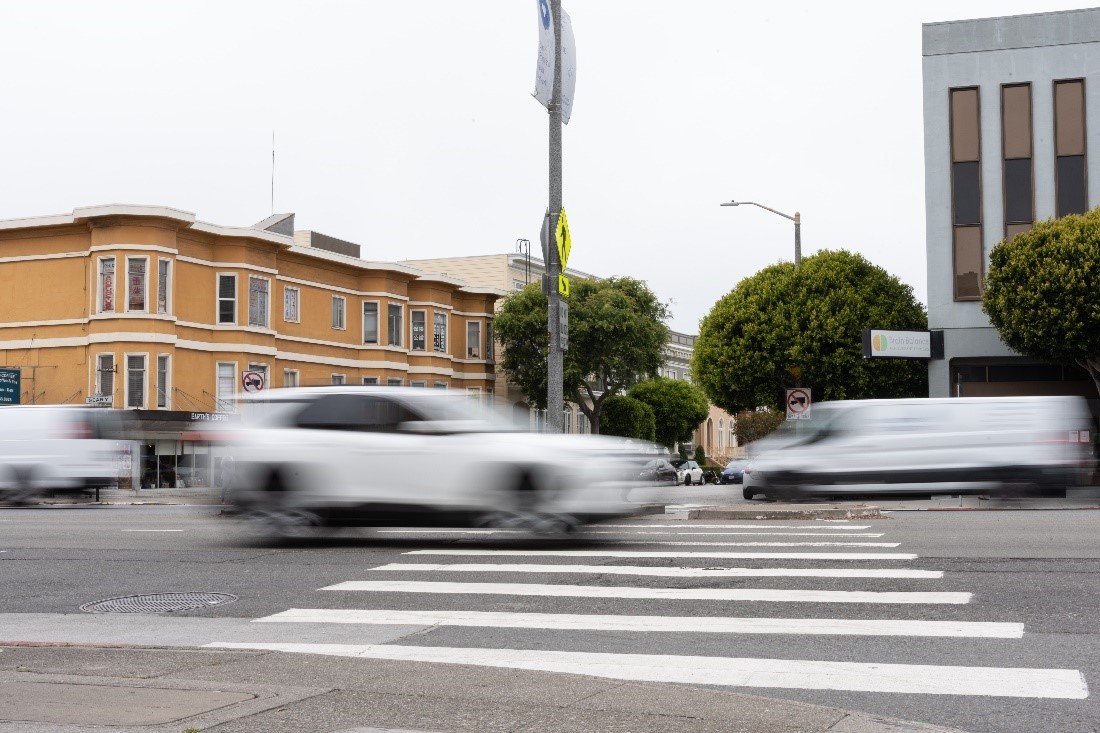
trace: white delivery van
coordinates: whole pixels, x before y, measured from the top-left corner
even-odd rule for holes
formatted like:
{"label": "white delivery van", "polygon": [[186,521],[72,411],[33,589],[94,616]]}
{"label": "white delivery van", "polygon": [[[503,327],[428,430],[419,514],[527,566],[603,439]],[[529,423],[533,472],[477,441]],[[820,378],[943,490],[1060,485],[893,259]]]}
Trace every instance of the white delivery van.
{"label": "white delivery van", "polygon": [[1093,467],[1093,420],[1083,397],[1041,397],[940,398],[822,402],[814,406],[810,420],[789,421],[783,433],[761,441],[746,473],[745,495],[782,495],[903,492],[943,493],[984,492],[1035,487],[1046,493],[1064,492],[1066,487],[1080,483]]}
{"label": "white delivery van", "polygon": [[47,406],[14,406],[0,407],[0,503],[28,503],[48,494],[67,492],[80,492],[117,483],[119,473],[120,443],[116,440],[121,422],[120,414],[115,410],[77,406],[51,405]]}

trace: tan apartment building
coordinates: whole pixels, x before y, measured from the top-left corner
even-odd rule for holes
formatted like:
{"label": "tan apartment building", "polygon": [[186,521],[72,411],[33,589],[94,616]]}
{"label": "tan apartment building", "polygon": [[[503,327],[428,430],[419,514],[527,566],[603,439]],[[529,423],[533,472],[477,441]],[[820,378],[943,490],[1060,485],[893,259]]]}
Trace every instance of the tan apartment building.
{"label": "tan apartment building", "polygon": [[251,227],[227,227],[197,221],[193,213],[162,207],[112,205],[76,209],[70,214],[0,221],[0,367],[20,373],[19,404],[87,403],[134,411],[142,455],[133,463],[136,481],[154,460],[159,478],[168,455],[176,466],[189,448],[179,440],[188,423],[229,419],[237,393],[275,387],[324,384],[381,384],[453,389],[491,398],[495,385],[491,326],[495,302],[503,291],[405,265],[359,260],[359,246],[314,232],[293,230],[293,215],[275,216]]}

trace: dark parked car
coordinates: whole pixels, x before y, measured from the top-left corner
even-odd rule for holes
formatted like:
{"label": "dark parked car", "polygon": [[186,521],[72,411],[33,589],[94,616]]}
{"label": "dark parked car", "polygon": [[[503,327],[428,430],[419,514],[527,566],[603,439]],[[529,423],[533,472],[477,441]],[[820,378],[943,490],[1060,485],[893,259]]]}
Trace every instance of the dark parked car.
{"label": "dark parked car", "polygon": [[732,459],[722,471],[719,477],[719,484],[735,484],[743,482],[744,468],[748,463],[747,459]]}
{"label": "dark parked car", "polygon": [[677,483],[677,469],[665,459],[658,458],[647,461],[641,469],[638,476],[642,481],[673,484]]}

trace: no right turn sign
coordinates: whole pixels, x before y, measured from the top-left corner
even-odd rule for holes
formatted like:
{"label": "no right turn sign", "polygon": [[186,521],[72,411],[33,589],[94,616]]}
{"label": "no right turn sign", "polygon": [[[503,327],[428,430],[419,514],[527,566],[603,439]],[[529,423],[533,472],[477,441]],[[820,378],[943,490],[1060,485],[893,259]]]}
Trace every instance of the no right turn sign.
{"label": "no right turn sign", "polygon": [[786,390],[786,415],[787,419],[806,419],[810,418],[811,402],[810,391],[806,388],[795,388]]}

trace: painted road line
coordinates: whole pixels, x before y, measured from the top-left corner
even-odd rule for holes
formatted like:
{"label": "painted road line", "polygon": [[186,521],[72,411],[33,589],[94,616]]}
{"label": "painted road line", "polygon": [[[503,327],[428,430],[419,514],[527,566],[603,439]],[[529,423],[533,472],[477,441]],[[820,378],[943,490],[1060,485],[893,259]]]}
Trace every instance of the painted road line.
{"label": "painted road line", "polygon": [[[582,529],[582,535],[649,536],[779,536],[802,537],[857,537],[876,538],[884,536],[884,533],[833,533],[811,532],[697,532],[691,531],[669,532],[631,531],[617,531]],[[380,534],[464,534],[481,535],[504,534],[529,534],[528,530],[499,529],[449,530],[398,530],[387,529],[376,531]]]}
{"label": "painted road line", "polygon": [[659,558],[667,558],[793,560],[916,560],[919,556],[909,553],[871,553],[789,552],[785,553],[775,552],[634,551],[622,550],[503,550],[471,549],[425,549],[408,551],[402,554],[411,555],[488,556],[569,557]]}
{"label": "painted road line", "polygon": [[453,611],[333,609],[291,609],[253,621],[269,623],[318,623],[439,626],[640,632],[724,633],[737,634],[771,634],[988,638],[1022,638],[1025,625],[1017,623],[893,620],[707,617],[639,616]]}
{"label": "painted road line", "polygon": [[657,567],[609,565],[584,565],[455,563],[451,564],[433,563],[392,563],[370,569],[382,571],[465,572],[498,572],[584,574],[673,577],[792,577],[939,579],[943,577],[943,571],[931,570],[887,569],[723,568]]}
{"label": "painted road line", "polygon": [[204,645],[208,648],[263,650],[362,658],[480,666],[577,674],[611,679],[753,688],[800,689],[1028,698],[1087,699],[1089,690],[1080,671],[1069,669],[1008,668],[889,664],[800,660],[627,654],[387,645],[367,645],[216,642]]}
{"label": "painted road line", "polygon": [[122,532],[182,532],[182,529],[123,529]]}
{"label": "painted road line", "polygon": [[618,540],[617,544],[632,544],[682,546],[735,547],[876,547],[889,548],[898,547],[901,543],[853,542],[849,543],[841,542],[730,542],[708,541],[676,541],[654,540]]}
{"label": "painted road line", "polygon": [[463,583],[416,581],[346,581],[319,590],[371,592],[420,593],[458,595],[502,595],[556,597],[684,600],[825,603],[961,604],[968,604],[973,594],[965,592],[921,592],[835,591],[793,589],[659,588],[510,583]]}
{"label": "painted road line", "polygon": [[870,525],[832,525],[815,527],[809,524],[789,525],[778,524],[770,522],[763,522],[759,524],[699,524],[683,522],[676,524],[652,524],[640,522],[632,524],[609,524],[601,523],[593,526],[601,528],[633,528],[637,529],[660,528],[674,528],[683,529],[687,527],[694,529],[768,529],[772,528],[783,529],[800,529],[811,530],[816,528],[825,529],[858,530],[872,529]]}

